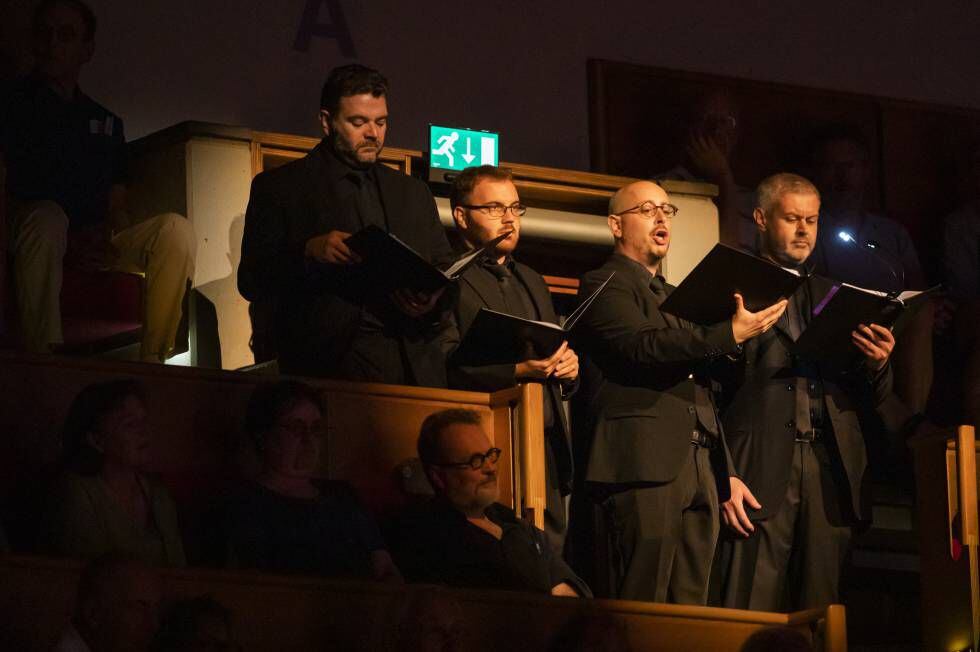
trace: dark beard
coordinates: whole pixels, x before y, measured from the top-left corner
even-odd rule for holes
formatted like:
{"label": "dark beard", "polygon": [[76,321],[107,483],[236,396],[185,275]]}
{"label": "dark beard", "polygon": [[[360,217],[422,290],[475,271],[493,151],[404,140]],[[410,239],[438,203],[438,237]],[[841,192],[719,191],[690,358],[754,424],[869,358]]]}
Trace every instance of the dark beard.
{"label": "dark beard", "polygon": [[348,144],[341,139],[336,129],[333,129],[327,139],[328,145],[335,156],[351,167],[357,169],[366,169],[374,163],[367,163],[359,160],[356,155],[356,152],[349,147]]}

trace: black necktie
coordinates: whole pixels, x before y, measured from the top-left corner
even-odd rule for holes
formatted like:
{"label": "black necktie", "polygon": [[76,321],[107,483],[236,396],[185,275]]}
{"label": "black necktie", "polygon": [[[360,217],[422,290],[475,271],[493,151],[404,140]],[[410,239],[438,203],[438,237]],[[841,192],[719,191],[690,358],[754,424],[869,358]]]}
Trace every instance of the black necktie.
{"label": "black necktie", "polygon": [[386,221],[377,187],[369,170],[352,170],[347,175],[356,189],[354,195],[354,204],[362,226],[375,225],[387,230]]}
{"label": "black necktie", "polygon": [[662,301],[666,298],[666,288],[664,280],[661,276],[655,275],[650,279],[650,287],[655,296]]}
{"label": "black necktie", "polygon": [[520,280],[515,278],[508,263],[501,264],[485,264],[486,269],[498,279],[498,285],[507,313],[523,318],[534,319],[538,317],[534,308],[526,294],[520,286]]}
{"label": "black necktie", "polygon": [[[483,266],[498,280],[498,285],[508,314],[529,319],[538,319],[538,313],[532,304],[529,295],[520,288],[521,281],[515,278],[508,262],[501,264],[487,263]],[[553,405],[548,391],[546,391],[543,406],[544,427],[549,428],[555,423],[555,409],[561,408]]]}
{"label": "black necktie", "polygon": [[[795,408],[794,412],[796,428],[799,432],[804,433],[812,430],[811,409],[811,399],[808,387],[808,382],[803,369],[798,368],[794,379],[795,401]],[[786,329],[794,340],[798,339],[803,330],[804,318],[801,313],[800,292],[790,297],[787,307],[780,319]],[[794,360],[794,367],[798,367],[799,363]]]}

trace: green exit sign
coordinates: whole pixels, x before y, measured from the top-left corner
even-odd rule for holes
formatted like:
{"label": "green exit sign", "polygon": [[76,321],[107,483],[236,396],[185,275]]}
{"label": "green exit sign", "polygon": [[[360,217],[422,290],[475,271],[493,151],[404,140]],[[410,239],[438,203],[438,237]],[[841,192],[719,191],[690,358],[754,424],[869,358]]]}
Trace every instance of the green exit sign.
{"label": "green exit sign", "polygon": [[499,162],[499,135],[494,133],[442,126],[430,125],[429,134],[429,152],[430,168],[444,170],[462,170],[469,167],[484,165],[498,166]]}

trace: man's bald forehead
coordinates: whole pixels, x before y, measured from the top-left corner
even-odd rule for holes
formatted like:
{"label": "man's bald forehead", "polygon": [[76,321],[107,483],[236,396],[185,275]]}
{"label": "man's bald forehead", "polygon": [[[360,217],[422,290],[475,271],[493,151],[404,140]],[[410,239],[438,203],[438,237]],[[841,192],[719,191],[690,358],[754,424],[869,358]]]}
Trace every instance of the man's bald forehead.
{"label": "man's bald forehead", "polygon": [[659,204],[667,199],[666,192],[658,185],[650,181],[637,181],[621,188],[614,193],[609,202],[609,214],[616,214],[639,204],[647,200],[652,200]]}

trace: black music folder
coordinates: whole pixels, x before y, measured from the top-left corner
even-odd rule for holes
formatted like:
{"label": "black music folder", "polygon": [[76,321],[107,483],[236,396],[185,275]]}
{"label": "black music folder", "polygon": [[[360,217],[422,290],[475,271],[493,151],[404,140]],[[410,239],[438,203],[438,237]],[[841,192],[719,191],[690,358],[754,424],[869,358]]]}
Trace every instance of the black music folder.
{"label": "black music folder", "polygon": [[743,296],[744,304],[749,311],[756,312],[792,295],[805,280],[804,276],[764,259],[720,243],[708,253],[669,296],[660,307],[662,311],[700,325],[710,325],[730,319],[735,311],[733,295],[737,292]]}
{"label": "black music folder", "polygon": [[823,299],[813,308],[813,314],[807,327],[794,344],[794,352],[800,356],[839,371],[845,371],[856,365],[863,356],[852,341],[851,334],[859,324],[876,324],[891,328],[898,334],[917,311],[940,286],[936,286],[923,291],[906,291],[896,296],[883,292],[863,288],[845,283],[836,283]]}
{"label": "black music folder", "polygon": [[554,354],[569,335],[579,319],[589,308],[606,286],[615,273],[613,273],[567,317],[561,325],[549,322],[526,319],[482,307],[453,356],[457,364],[472,366],[499,364],[514,364],[530,359],[544,359]]}
{"label": "black music folder", "polygon": [[490,241],[483,246],[466,253],[445,270],[441,270],[427,261],[424,257],[394,235],[375,225],[369,225],[347,238],[345,242],[363,261],[357,266],[377,292],[385,294],[403,288],[430,294],[452,283],[471,265],[492,249],[510,233],[505,233]]}

